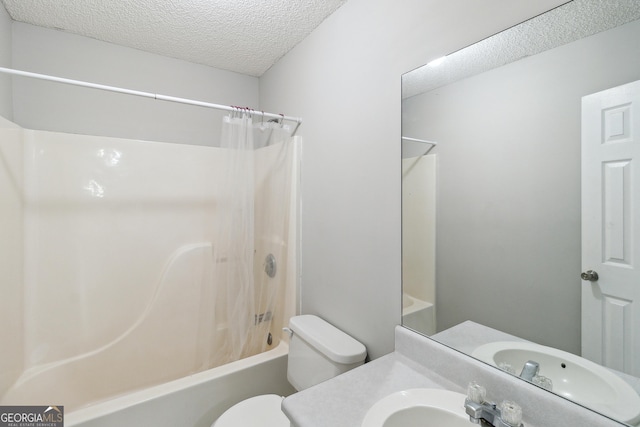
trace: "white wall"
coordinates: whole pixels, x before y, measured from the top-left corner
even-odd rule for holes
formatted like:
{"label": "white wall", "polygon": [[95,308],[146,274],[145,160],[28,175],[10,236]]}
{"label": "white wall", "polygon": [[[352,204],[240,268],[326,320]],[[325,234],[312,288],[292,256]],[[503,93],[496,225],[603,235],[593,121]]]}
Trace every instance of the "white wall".
{"label": "white wall", "polygon": [[[12,41],[11,26],[11,20],[3,4],[0,3],[0,67],[11,67],[11,45]],[[10,120],[12,119],[12,100],[11,79],[9,76],[0,74],[0,116],[4,117]]]}
{"label": "white wall", "polygon": [[[252,77],[148,53],[67,33],[15,22],[13,26],[13,68],[103,84],[227,105],[258,106],[258,78]],[[182,142],[208,146],[219,140],[222,111],[184,105],[23,78],[14,78],[13,120],[24,128],[168,142]]]}
{"label": "white wall", "polygon": [[318,314],[362,341],[373,359],[393,350],[393,326],[400,323],[401,244],[400,239],[400,164],[400,77],[402,73],[474,42],[559,4],[564,1],[487,0],[483,2],[462,0],[350,0],[260,78],[261,108],[302,116],[304,120],[299,132],[304,136],[302,184],[302,308],[304,312]]}

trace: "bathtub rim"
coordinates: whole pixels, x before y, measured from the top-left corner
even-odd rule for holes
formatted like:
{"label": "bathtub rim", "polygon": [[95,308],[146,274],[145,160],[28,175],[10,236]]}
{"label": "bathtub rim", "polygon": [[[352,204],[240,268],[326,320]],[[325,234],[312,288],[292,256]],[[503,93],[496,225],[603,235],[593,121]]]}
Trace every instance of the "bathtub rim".
{"label": "bathtub rim", "polygon": [[405,296],[411,300],[411,304],[406,307],[403,306],[402,311],[402,316],[404,316],[417,312],[426,308],[433,307],[433,303],[426,301],[420,299],[415,297],[408,293],[404,292],[403,297]]}
{"label": "bathtub rim", "polygon": [[151,401],[161,396],[165,396],[177,393],[187,388],[203,384],[216,379],[230,375],[245,368],[255,366],[267,361],[280,357],[288,355],[289,345],[285,339],[281,339],[280,343],[271,350],[217,367],[204,371],[196,373],[161,384],[132,392],[94,403],[65,414],[65,427],[73,427],[98,418],[107,416],[131,407]]}

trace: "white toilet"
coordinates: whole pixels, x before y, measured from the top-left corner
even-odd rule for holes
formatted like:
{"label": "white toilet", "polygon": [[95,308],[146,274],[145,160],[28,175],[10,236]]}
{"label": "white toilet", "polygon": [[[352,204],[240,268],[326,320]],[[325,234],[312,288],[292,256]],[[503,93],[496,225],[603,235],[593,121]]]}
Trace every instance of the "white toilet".
{"label": "white toilet", "polygon": [[[300,391],[352,369],[363,364],[366,356],[366,349],[363,344],[314,315],[303,315],[290,318],[289,327],[292,333],[289,348],[287,374],[287,379],[296,390]],[[290,427],[290,422],[281,410],[282,397],[274,394],[253,397],[245,400],[228,409],[215,421],[212,427]]]}

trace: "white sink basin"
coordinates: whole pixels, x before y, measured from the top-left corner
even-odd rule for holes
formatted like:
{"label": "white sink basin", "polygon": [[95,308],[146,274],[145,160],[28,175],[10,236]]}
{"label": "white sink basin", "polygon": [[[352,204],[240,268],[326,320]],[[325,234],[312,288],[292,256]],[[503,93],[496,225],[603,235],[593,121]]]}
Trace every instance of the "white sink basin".
{"label": "white sink basin", "polygon": [[447,390],[437,389],[419,388],[421,389],[411,389],[394,393],[380,400],[369,409],[360,427],[439,427],[443,426],[452,427],[469,427],[469,418],[464,409],[465,395]]}
{"label": "white sink basin", "polygon": [[553,348],[527,342],[507,341],[502,341],[482,345],[472,352],[472,356],[487,363],[497,366],[503,363],[509,364],[519,375],[522,368],[527,361],[531,360],[537,362],[540,366],[539,374],[551,379],[553,384],[552,392],[589,407],[614,419],[634,425],[640,421],[640,397],[632,387],[608,369],[581,357]]}

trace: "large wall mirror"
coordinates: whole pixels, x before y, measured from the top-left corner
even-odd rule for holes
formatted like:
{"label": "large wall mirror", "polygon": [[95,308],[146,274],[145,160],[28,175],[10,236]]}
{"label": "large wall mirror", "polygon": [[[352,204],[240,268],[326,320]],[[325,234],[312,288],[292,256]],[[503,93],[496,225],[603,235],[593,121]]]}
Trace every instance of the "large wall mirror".
{"label": "large wall mirror", "polygon": [[574,0],[535,18],[408,73],[402,77],[403,189],[403,325],[628,425],[640,423],[640,1]]}

